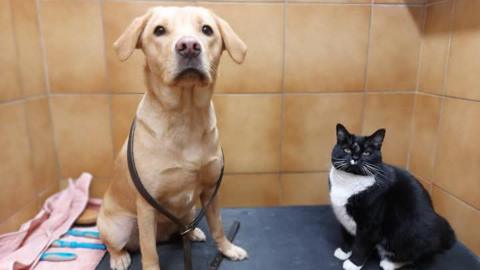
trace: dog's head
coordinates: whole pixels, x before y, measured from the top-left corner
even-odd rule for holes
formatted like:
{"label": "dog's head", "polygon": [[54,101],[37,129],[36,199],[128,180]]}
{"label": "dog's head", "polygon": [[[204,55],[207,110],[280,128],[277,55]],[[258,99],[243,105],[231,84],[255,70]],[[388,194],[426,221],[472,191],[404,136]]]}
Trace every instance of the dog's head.
{"label": "dog's head", "polygon": [[213,83],[215,79],[217,66],[223,50],[227,50],[233,60],[238,63],[243,62],[247,49],[245,44],[232,29],[228,23],[207,9],[196,7],[156,7],[149,10],[143,16],[136,18],[114,44],[117,53],[122,61],[128,59],[135,49],[142,49],[146,56],[148,68],[162,80],[164,84],[173,86],[185,83],[207,86]]}

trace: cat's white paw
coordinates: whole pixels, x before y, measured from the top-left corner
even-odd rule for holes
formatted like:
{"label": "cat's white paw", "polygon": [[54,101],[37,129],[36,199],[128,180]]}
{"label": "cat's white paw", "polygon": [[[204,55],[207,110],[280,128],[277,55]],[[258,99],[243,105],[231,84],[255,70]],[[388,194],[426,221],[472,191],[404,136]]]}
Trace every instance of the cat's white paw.
{"label": "cat's white paw", "polygon": [[191,241],[200,242],[206,241],[206,236],[204,232],[200,229],[199,228],[195,228],[195,229],[191,231],[188,233],[188,237]]}
{"label": "cat's white paw", "polygon": [[402,267],[408,263],[403,263],[393,262],[387,259],[382,259],[380,263],[380,267],[384,270],[394,270]]}
{"label": "cat's white paw", "polygon": [[343,269],[346,270],[359,270],[363,267],[362,266],[358,266],[354,264],[354,263],[347,259],[348,260],[344,261],[343,265]]}
{"label": "cat's white paw", "polygon": [[223,249],[220,249],[221,253],[228,258],[233,261],[237,261],[246,259],[247,257],[248,259],[248,253],[242,248],[233,244],[229,244],[227,248]]}
{"label": "cat's white paw", "polygon": [[334,253],[334,256],[340,260],[344,260],[348,259],[351,255],[351,251],[349,252],[344,252],[340,247],[336,249]]}

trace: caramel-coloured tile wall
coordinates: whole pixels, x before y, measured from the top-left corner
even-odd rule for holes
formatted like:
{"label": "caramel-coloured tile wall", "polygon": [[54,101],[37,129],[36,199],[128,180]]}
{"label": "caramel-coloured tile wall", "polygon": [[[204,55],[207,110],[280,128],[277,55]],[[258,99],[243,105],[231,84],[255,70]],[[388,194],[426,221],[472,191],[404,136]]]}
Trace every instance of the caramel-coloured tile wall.
{"label": "caramel-coloured tile wall", "polygon": [[480,19],[477,14],[480,9],[480,2],[468,0],[444,0],[442,1],[429,1],[426,6],[425,29],[423,36],[420,57],[419,85],[414,107],[414,129],[409,168],[431,189],[435,208],[450,221],[460,239],[476,253],[480,255],[480,236],[475,228],[480,224],[480,175],[478,168],[480,161],[480,145],[477,139],[480,131],[480,66],[477,60],[480,56]]}
{"label": "caramel-coloured tile wall", "polygon": [[[207,7],[228,21],[250,48],[244,65],[236,65],[225,52],[221,61],[214,100],[223,145],[227,159],[225,185],[220,196],[224,206],[262,206],[328,203],[327,175],[330,151],[335,141],[335,126],[338,121],[346,124],[352,131],[366,133],[381,127],[389,128],[386,150],[387,160],[403,167],[407,166],[410,139],[415,96],[417,67],[425,7],[422,0],[373,1],[369,0],[295,1],[192,1],[44,0],[0,0],[0,35],[3,41],[0,71],[0,107],[5,113],[0,124],[10,132],[2,132],[1,143],[13,147],[10,159],[1,165],[4,189],[17,188],[26,190],[14,203],[8,196],[2,198],[0,218],[7,220],[1,223],[5,230],[13,228],[37,209],[41,201],[31,202],[33,194],[42,199],[60,187],[65,187],[67,179],[86,171],[95,175],[90,194],[101,197],[109,182],[115,157],[125,140],[132,117],[144,91],[143,74],[144,57],[139,50],[126,62],[120,63],[111,45],[130,22],[154,5],[195,5]],[[11,127],[13,118],[25,119]]]}
{"label": "caramel-coloured tile wall", "polygon": [[18,229],[19,225],[35,215],[40,208],[44,200],[59,189],[57,170],[57,162],[47,87],[40,28],[39,26],[37,1],[33,0],[14,1],[0,0],[0,72],[0,149],[0,191],[0,234]]}
{"label": "caramel-coloured tile wall", "polygon": [[92,196],[101,196],[107,187],[114,160],[124,141],[137,105],[145,90],[142,71],[145,59],[138,50],[128,61],[121,63],[111,45],[131,20],[154,5],[196,5],[208,7],[226,19],[250,47],[245,64],[238,66],[226,54],[222,57],[214,100],[222,140],[227,160],[225,181],[220,197],[223,205],[228,207],[321,204],[328,203],[327,175],[331,148],[335,142],[335,123],[342,122],[354,132],[369,133],[380,127],[388,128],[384,151],[386,161],[411,169],[431,192],[436,206],[454,225],[460,238],[476,252],[480,254],[480,238],[468,227],[480,224],[480,181],[475,169],[480,160],[476,136],[480,131],[476,121],[480,115],[480,89],[478,53],[480,45],[479,19],[475,12],[480,6],[472,0],[329,0],[321,1],[285,0],[181,1],[87,0],[0,0],[0,51],[0,95],[0,147],[5,150],[0,153],[0,189],[6,193],[0,197],[0,233],[15,229],[38,210],[43,200],[66,184],[66,179],[87,171],[93,173]]}
{"label": "caramel-coloured tile wall", "polygon": [[[181,1],[176,2],[92,0],[83,1],[39,0],[39,18],[47,77],[59,176],[60,180],[78,176],[83,170],[94,174],[92,193],[101,197],[111,174],[113,160],[125,140],[129,125],[142,94],[145,90],[142,71],[144,57],[139,50],[126,62],[120,63],[111,45],[133,18],[142,14],[150,7],[156,5],[197,5],[209,8],[227,20],[249,46],[248,57],[243,65],[236,65],[226,54],[222,57],[214,102],[216,107],[222,142],[227,158],[226,172],[229,177],[222,198],[227,206],[297,204],[310,204],[327,201],[325,172],[329,170],[329,154],[335,140],[334,126],[341,121],[357,132],[373,132],[374,128],[389,127],[391,141],[387,144],[387,160],[404,167],[408,159],[408,145],[410,140],[418,58],[424,7],[419,1],[376,3],[365,1],[338,1],[313,3],[274,1]],[[306,186],[292,184],[295,180],[306,185],[319,187],[318,191],[301,198]],[[245,189],[228,188],[241,184]],[[401,64],[395,65],[397,59],[402,59]],[[393,142],[400,140],[402,147]],[[244,20],[246,13],[250,19]]]}

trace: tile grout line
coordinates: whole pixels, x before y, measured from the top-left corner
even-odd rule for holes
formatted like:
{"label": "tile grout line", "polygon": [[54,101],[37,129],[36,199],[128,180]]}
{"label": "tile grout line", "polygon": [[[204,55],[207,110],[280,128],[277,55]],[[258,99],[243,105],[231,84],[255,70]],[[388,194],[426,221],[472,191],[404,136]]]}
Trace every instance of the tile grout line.
{"label": "tile grout line", "polygon": [[450,16],[448,24],[449,33],[448,40],[447,50],[446,54],[445,59],[444,75],[442,83],[441,95],[445,97],[446,95],[447,97],[447,90],[448,74],[451,55],[451,50],[453,42],[453,36],[455,28],[456,4],[457,0],[451,0],[450,3],[451,7]]}
{"label": "tile grout line", "polygon": [[[39,199],[38,192],[38,191],[35,186],[35,178],[33,154],[33,146],[31,133],[29,117],[28,116],[27,102],[28,101],[24,100],[19,104],[21,104],[24,121],[27,134],[26,135],[28,143],[29,155],[29,159],[30,173],[31,173],[30,177],[30,181],[32,181],[33,188],[34,190],[35,200]],[[26,202],[25,206],[31,203],[31,201],[27,203]]]}
{"label": "tile grout line", "polygon": [[277,171],[254,171],[248,172],[234,171],[233,172],[225,171],[225,175],[279,175],[300,174],[312,174],[325,173],[329,173],[329,169],[323,169],[325,170],[319,169],[321,170],[313,170],[293,171],[285,171],[281,170]]}
{"label": "tile grout line", "polygon": [[412,111],[410,128],[409,143],[407,155],[406,166],[407,170],[410,170],[411,160],[415,134],[416,108],[417,108],[418,98],[419,98],[417,94],[420,86],[420,82],[422,65],[422,59],[424,47],[424,38],[426,34],[427,7],[424,6],[423,11],[423,18],[422,27],[420,31],[420,39],[419,50],[417,58],[417,65],[416,84],[416,88],[414,94],[414,101]]}
{"label": "tile grout line", "polygon": [[[100,9],[100,13],[102,28],[102,36],[104,65],[106,85],[108,84],[109,85],[110,80],[110,74],[108,66],[107,53],[107,46],[105,38],[106,37],[105,24],[105,16],[104,12],[105,10],[104,5],[105,7],[105,1],[103,0],[97,0],[99,1]],[[111,90],[110,86],[108,86],[109,91],[108,98],[109,115],[110,133],[110,138],[112,150],[112,157],[114,161],[115,159],[115,155],[116,155],[114,143],[115,139],[115,135],[113,131],[113,124],[112,97]]]}
{"label": "tile grout line", "polygon": [[451,9],[449,21],[449,33],[447,49],[444,69],[443,74],[443,79],[441,93],[442,91],[442,95],[440,98],[440,106],[438,115],[437,120],[437,129],[435,133],[436,137],[434,143],[434,148],[433,152],[431,176],[433,180],[432,179],[432,183],[434,183],[435,175],[435,168],[437,160],[439,140],[440,140],[441,124],[442,115],[444,114],[446,98],[445,96],[447,88],[447,78],[448,74],[452,43],[454,28],[454,21],[456,13],[456,8],[455,1],[457,0],[452,0],[450,4],[454,6]]}
{"label": "tile grout line", "polygon": [[415,129],[416,113],[416,109],[418,101],[419,96],[415,93],[413,98],[414,98],[412,109],[410,124],[409,140],[407,154],[406,164],[406,169],[410,171],[410,164],[412,156],[412,151],[414,142],[414,138],[416,130]]}
{"label": "tile grout line", "polygon": [[377,3],[373,1],[372,4],[376,6],[385,7],[424,7],[425,5],[425,3]]}
{"label": "tile grout line", "polygon": [[0,105],[9,105],[31,100],[41,98],[45,96],[45,97],[48,96],[44,93],[41,93],[37,94],[33,94],[29,96],[12,99],[1,101],[0,100]]}
{"label": "tile grout line", "polygon": [[444,98],[452,99],[457,100],[468,102],[480,103],[480,100],[477,100],[469,98],[457,97],[458,96],[444,95],[431,93],[424,91],[420,91],[417,93],[433,97]]}
{"label": "tile grout line", "polygon": [[374,0],[371,0],[370,9],[370,13],[368,27],[368,38],[367,42],[366,61],[365,65],[364,84],[362,103],[363,104],[360,122],[361,120],[360,127],[360,133],[364,132],[365,125],[366,119],[365,121],[366,116],[367,104],[368,93],[367,89],[368,83],[368,74],[370,58],[371,45],[372,33],[373,18],[374,8]]}
{"label": "tile grout line", "polygon": [[[372,4],[376,6],[395,7],[421,7],[425,6],[425,3],[377,3],[373,2],[367,3],[369,2],[362,3],[342,2],[326,1],[304,0],[296,0],[289,3],[296,4],[311,4],[328,5],[351,6],[368,6]],[[242,1],[236,0],[206,0],[200,2],[211,3],[235,3],[262,4],[277,3],[281,3],[284,1],[278,0],[267,1],[255,0],[240,0]],[[116,2],[131,2],[128,0],[116,0]],[[179,1],[182,2],[189,2],[187,1]],[[140,2],[145,2],[144,0]]]}
{"label": "tile grout line", "polygon": [[40,196],[38,197],[48,194],[49,191],[53,188],[58,188],[58,185],[50,185],[48,186],[38,194]]}
{"label": "tile grout line", "polygon": [[[228,0],[207,0],[203,1],[193,0],[177,0],[173,2],[183,3],[196,2],[203,2],[220,3],[224,2],[245,3],[257,3],[261,4],[270,3],[283,3],[284,0]],[[355,3],[347,1],[318,0],[296,0],[291,3],[306,3],[319,4],[342,5],[368,5],[371,4],[367,2],[363,3]],[[423,6],[427,4],[425,2],[411,3],[381,3],[383,2],[377,3],[373,1],[370,3],[380,6]],[[141,0],[136,1],[132,0],[109,0],[112,2],[124,2],[151,3],[157,1]],[[442,1],[438,1],[430,4],[438,3]]]}
{"label": "tile grout line", "polygon": [[[355,95],[362,94],[366,91],[362,90],[356,91],[332,91],[310,92],[283,92],[279,91],[273,92],[252,92],[248,93],[244,92],[215,92],[214,95],[217,96],[235,96],[233,95],[242,96],[276,96],[285,95],[289,96],[302,95]],[[146,92],[76,92],[57,92],[50,94],[53,96],[88,96],[111,95],[116,96],[127,95],[142,95]],[[378,94],[410,94],[415,93],[414,89],[410,90],[387,90],[369,91],[369,94],[373,95]],[[0,101],[0,104],[8,102],[13,100],[7,101]]]}
{"label": "tile grout line", "polygon": [[441,190],[443,192],[450,196],[454,199],[458,201],[460,203],[464,204],[469,207],[476,211],[476,212],[480,212],[480,208],[478,208],[470,203],[465,201],[461,198],[454,194],[450,192],[441,186],[437,185],[436,183],[432,182],[432,188],[433,190],[433,186],[434,187]]}
{"label": "tile grout line", "polygon": [[[284,91],[266,92],[215,92],[214,95],[218,96],[239,95],[257,95],[261,96],[270,95],[291,95],[289,96],[298,95],[341,95],[345,94],[348,95],[363,94],[365,90],[352,91],[348,90],[349,91],[311,91],[289,92]],[[144,92],[81,92],[83,91],[65,92],[58,91],[49,95],[54,96],[78,96],[85,95],[89,96],[110,95],[116,96],[127,95],[142,95],[146,93]],[[369,91],[370,94],[410,94],[415,93],[415,89],[407,89],[405,90],[379,90]],[[15,100],[19,99],[12,99],[7,101],[3,101],[3,103]],[[0,105],[2,102],[0,100]]]}
{"label": "tile grout line", "polygon": [[425,7],[429,7],[434,5],[446,3],[447,2],[451,0],[441,0],[439,1],[432,2],[430,3],[426,2],[425,5]]}
{"label": "tile grout line", "polygon": [[282,77],[281,84],[280,107],[280,127],[279,134],[280,138],[279,142],[278,173],[279,197],[279,201],[281,205],[284,200],[284,190],[282,178],[283,156],[283,147],[285,135],[285,81],[286,59],[286,32],[288,17],[287,12],[289,0],[283,0],[283,8],[282,41],[283,46],[282,49]]}
{"label": "tile grout line", "polygon": [[36,6],[36,19],[39,33],[42,56],[44,71],[44,78],[45,82],[44,84],[47,96],[49,117],[51,125],[52,132],[53,148],[54,146],[56,169],[57,185],[60,190],[60,184],[62,177],[58,148],[58,139],[56,135],[55,129],[55,125],[53,117],[52,102],[51,83],[50,85],[49,71],[47,57],[47,50],[43,31],[43,27],[41,17],[41,5],[40,0],[35,0]]}
{"label": "tile grout line", "polygon": [[21,74],[22,74],[20,67],[20,62],[19,64],[20,59],[19,54],[20,56],[17,35],[17,31],[16,27],[15,18],[12,2],[14,0],[9,0],[5,2],[9,5],[10,15],[11,13],[10,20],[11,26],[13,31],[12,35],[15,48],[15,55],[16,69],[15,67],[17,74],[16,79],[20,92],[20,98],[24,98],[25,96],[25,91]]}

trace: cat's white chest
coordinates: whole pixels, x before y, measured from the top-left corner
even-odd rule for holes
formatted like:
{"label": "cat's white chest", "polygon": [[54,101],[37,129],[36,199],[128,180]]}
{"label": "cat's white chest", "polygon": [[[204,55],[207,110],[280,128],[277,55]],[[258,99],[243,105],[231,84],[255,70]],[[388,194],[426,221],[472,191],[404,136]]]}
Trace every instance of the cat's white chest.
{"label": "cat's white chest", "polygon": [[346,205],[350,197],[363,191],[374,184],[375,180],[373,176],[361,176],[352,174],[338,170],[332,167],[329,176],[331,186],[330,195],[331,202],[334,213],[339,221],[350,234],[355,235],[357,226],[355,220],[347,213]]}

